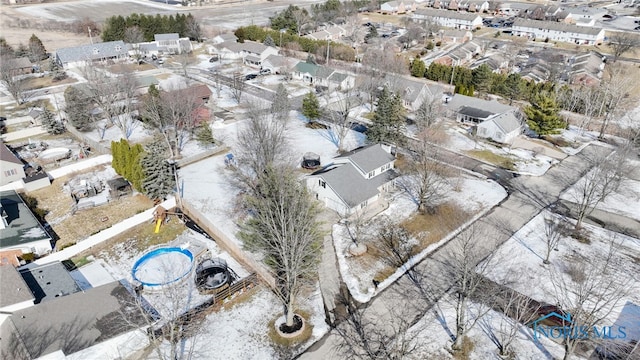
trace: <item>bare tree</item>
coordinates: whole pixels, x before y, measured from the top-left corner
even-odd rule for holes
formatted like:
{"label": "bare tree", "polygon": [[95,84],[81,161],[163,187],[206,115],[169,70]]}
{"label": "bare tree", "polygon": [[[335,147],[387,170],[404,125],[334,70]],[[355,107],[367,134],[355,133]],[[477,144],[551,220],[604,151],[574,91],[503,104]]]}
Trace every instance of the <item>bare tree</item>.
{"label": "bare tree", "polygon": [[422,213],[430,212],[431,213],[435,212],[435,206],[436,202],[445,199],[448,186],[446,177],[449,173],[448,168],[445,164],[434,159],[433,156],[437,154],[439,148],[430,141],[435,138],[435,129],[429,129],[418,135],[419,140],[412,142],[411,151],[407,156],[407,176],[402,179],[402,185],[414,200],[418,206],[418,210]]}
{"label": "bare tree", "polygon": [[634,52],[640,45],[640,37],[625,31],[615,32],[609,37],[609,44],[613,52],[613,61],[615,62],[624,54],[630,52]]}
{"label": "bare tree", "polygon": [[[162,360],[191,360],[198,350],[197,344],[198,336],[205,331],[203,326],[206,316],[202,311],[206,304],[200,304],[195,302],[197,291],[195,282],[192,278],[188,279],[163,286],[159,290],[155,289],[150,291],[138,291],[132,303],[127,307],[129,311],[120,314],[127,320],[133,314],[142,312],[146,314],[145,318],[146,326],[139,329],[149,337],[149,346],[158,358]],[[177,269],[174,264],[164,261],[159,264],[164,276],[159,282],[170,282],[181,276],[183,269]]]}
{"label": "bare tree", "polygon": [[335,330],[339,338],[337,346],[338,353],[345,359],[374,360],[398,360],[410,358],[420,352],[424,345],[412,335],[422,330],[413,326],[407,319],[412,318],[406,314],[407,308],[397,307],[382,312],[377,308],[369,308],[371,302],[359,306],[343,294],[339,299],[340,304],[345,308],[346,314]]}
{"label": "bare tree", "polygon": [[239,104],[240,104],[243,93],[246,85],[241,73],[237,72],[233,74],[233,76],[231,86],[231,94],[234,100]]}
{"label": "bare tree", "polygon": [[539,311],[540,305],[526,296],[511,289],[499,287],[496,283],[498,287],[494,289],[496,296],[493,305],[494,309],[502,313],[500,314],[497,326],[491,318],[484,318],[480,321],[479,325],[497,347],[501,357],[514,358],[515,352],[512,346],[519,332],[526,326],[539,317]]}
{"label": "bare tree", "polygon": [[240,236],[247,248],[259,251],[265,256],[265,262],[274,270],[276,281],[276,293],[282,303],[286,328],[281,327],[282,331],[299,329],[301,319],[296,320],[295,311],[297,297],[302,289],[310,285],[317,274],[317,267],[322,241],[322,235],[316,220],[318,210],[306,187],[299,180],[294,169],[287,166],[275,167],[270,165],[257,175],[257,183],[252,192],[245,199],[247,208],[252,209],[252,216],[243,224]]}
{"label": "bare tree", "polygon": [[553,250],[558,250],[558,247],[561,240],[567,233],[566,224],[562,218],[557,218],[554,216],[550,215],[544,217],[544,227],[545,253],[545,257],[543,261],[544,264],[550,264],[550,255]]}
{"label": "bare tree", "polygon": [[0,82],[7,90],[18,104],[24,103],[25,99],[24,89],[25,91],[24,83],[20,77],[19,69],[14,66],[16,58],[10,54],[3,54],[0,58]]}
{"label": "bare tree", "polygon": [[102,110],[107,121],[120,129],[123,136],[128,139],[131,135],[133,131],[138,125],[137,121],[134,117],[134,113],[137,109],[135,99],[138,84],[134,75],[122,65],[119,70],[120,74],[115,74],[109,73],[106,69],[91,65],[86,65],[83,70],[83,75],[87,81],[86,86],[90,99],[94,103]]}
{"label": "bare tree", "polygon": [[298,36],[302,36],[303,32],[306,28],[310,26],[312,19],[307,10],[298,8],[298,9],[293,10],[292,15],[294,20],[296,24],[296,31]]}
{"label": "bare tree", "polygon": [[601,103],[600,113],[604,113],[604,118],[602,122],[598,137],[602,139],[611,120],[615,119],[626,111],[629,105],[635,104],[634,98],[628,95],[633,86],[633,76],[630,76],[630,70],[619,63],[608,66],[603,79],[600,84],[603,94],[603,100]]}
{"label": "bare tree", "polygon": [[425,131],[433,125],[435,124],[439,116],[443,114],[443,108],[442,93],[436,93],[431,96],[427,96],[422,102],[417,110],[416,109],[414,120],[419,132]]}
{"label": "bare tree", "polygon": [[335,138],[335,142],[339,152],[345,151],[345,140],[351,129],[352,121],[351,112],[363,103],[363,99],[358,89],[353,88],[342,91],[337,91],[333,93],[335,101],[327,106],[327,110],[323,112],[327,116],[331,123],[330,129],[328,129]]}
{"label": "bare tree", "polygon": [[393,223],[389,218],[385,218],[380,221],[376,238],[377,248],[381,255],[381,259],[388,265],[394,268],[400,268],[406,265],[410,258],[414,255],[414,251],[418,243],[406,229],[400,225]]}
{"label": "bare tree", "polygon": [[141,29],[137,26],[133,26],[131,27],[127,27],[124,32],[124,39],[123,39],[126,43],[131,44],[134,51],[134,58],[139,59],[143,56],[139,48],[139,44],[144,41],[144,35]]}
{"label": "bare tree", "polygon": [[588,335],[596,325],[600,325],[624,302],[629,295],[637,291],[634,276],[637,270],[619,271],[622,242],[614,238],[606,239],[608,246],[606,253],[590,257],[575,257],[566,261],[562,267],[558,266],[550,268],[550,281],[553,287],[556,302],[563,311],[570,314],[571,320],[564,323],[565,334],[580,334],[580,336],[568,336],[564,337],[565,360],[570,359],[578,345],[589,340],[600,341],[590,336],[582,336],[586,330]]}
{"label": "bare tree", "polygon": [[467,317],[469,301],[490,302],[482,295],[487,293],[483,289],[484,276],[495,266],[492,255],[488,255],[484,260],[481,254],[485,253],[482,248],[482,239],[490,235],[480,229],[480,224],[472,224],[458,235],[450,244],[447,255],[442,263],[443,274],[447,279],[452,279],[451,296],[455,309],[455,332],[451,349],[455,352],[462,350],[464,337],[471,328],[481,319],[483,314],[480,313],[472,317]]}
{"label": "bare tree", "polygon": [[291,109],[291,105],[288,92],[286,88],[283,84],[279,84],[274,95],[271,106],[271,112],[278,120],[282,121],[287,122],[289,117],[289,113]]}
{"label": "bare tree", "polygon": [[147,124],[162,136],[168,147],[172,158],[178,157],[188,137],[198,125],[200,119],[200,111],[203,107],[202,101],[198,97],[194,87],[188,87],[186,88],[177,88],[169,89],[158,94],[148,94],[144,102],[144,116]]}
{"label": "bare tree", "polygon": [[442,28],[441,25],[432,18],[428,18],[426,19],[421,21],[422,28],[423,28],[426,34],[426,37],[432,37],[436,35],[440,30]]}
{"label": "bare tree", "polygon": [[594,166],[588,173],[576,183],[570,191],[570,194],[577,206],[577,215],[575,229],[580,229],[584,218],[590,214],[596,207],[601,202],[618,189],[624,178],[631,170],[627,158],[627,148],[622,148],[608,156],[596,156],[588,161]]}
{"label": "bare tree", "polygon": [[268,167],[279,166],[288,163],[289,157],[289,144],[286,137],[286,123],[279,121],[274,121],[269,115],[267,111],[256,104],[250,104],[250,110],[248,113],[248,119],[238,134],[237,143],[238,143],[237,152],[238,164],[240,165],[238,170],[242,173],[243,182],[252,183],[257,176],[265,171]]}

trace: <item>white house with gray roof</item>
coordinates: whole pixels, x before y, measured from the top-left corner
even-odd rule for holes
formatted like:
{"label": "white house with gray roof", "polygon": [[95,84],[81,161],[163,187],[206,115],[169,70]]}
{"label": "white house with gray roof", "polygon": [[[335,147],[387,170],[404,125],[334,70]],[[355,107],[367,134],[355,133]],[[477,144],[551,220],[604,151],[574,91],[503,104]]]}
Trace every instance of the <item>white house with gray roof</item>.
{"label": "white house with gray roof", "polygon": [[384,80],[384,84],[390,90],[397,94],[401,97],[403,105],[408,111],[416,111],[424,101],[429,101],[436,97],[440,97],[442,93],[442,88],[438,85],[429,85],[425,82],[419,80],[391,74],[387,74]]}
{"label": "white house with gray roof", "polygon": [[99,61],[113,60],[125,58],[129,56],[128,51],[128,47],[123,41],[120,40],[116,41],[106,42],[77,46],[75,47],[63,48],[56,50],[55,58],[59,65],[66,69],[84,66],[88,63]]}
{"label": "white house with gray roof", "polygon": [[554,22],[524,19],[519,18],[514,20],[512,28],[513,35],[526,37],[532,40],[543,40],[548,39],[551,41],[569,42],[579,45],[599,45],[604,41],[605,31],[603,28],[581,26],[559,22]]}
{"label": "white house with gray roof", "polygon": [[523,130],[523,123],[517,108],[512,106],[502,104],[494,100],[490,101],[458,94],[454,94],[452,97],[446,99],[445,105],[450,115],[455,116],[457,121],[474,125],[478,136],[503,143],[511,143]]}
{"label": "white house with gray roof", "polygon": [[426,8],[422,9],[416,10],[412,16],[412,18],[418,21],[423,21],[430,20],[435,22],[444,27],[458,29],[471,30],[483,27],[482,26],[482,17],[476,13],[469,13],[453,11]]}
{"label": "white house with gray roof", "polygon": [[380,144],[374,144],[353,150],[335,158],[333,163],[306,177],[306,185],[319,201],[323,202],[325,206],[336,211],[342,216],[348,216],[375,204],[385,192],[392,190],[394,186],[394,179],[398,176],[394,169],[395,156],[391,154],[390,147]]}

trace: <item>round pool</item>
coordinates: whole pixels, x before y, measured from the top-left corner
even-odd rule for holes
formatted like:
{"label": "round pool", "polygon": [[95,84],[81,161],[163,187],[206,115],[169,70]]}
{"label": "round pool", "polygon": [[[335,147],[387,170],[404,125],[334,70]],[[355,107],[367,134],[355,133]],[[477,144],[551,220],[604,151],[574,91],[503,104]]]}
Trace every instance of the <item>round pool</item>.
{"label": "round pool", "polygon": [[132,275],[133,279],[139,282],[146,288],[159,288],[176,282],[187,276],[191,271],[193,267],[193,255],[189,250],[176,247],[163,247],[152,250],[146,253],[135,262],[132,269]]}

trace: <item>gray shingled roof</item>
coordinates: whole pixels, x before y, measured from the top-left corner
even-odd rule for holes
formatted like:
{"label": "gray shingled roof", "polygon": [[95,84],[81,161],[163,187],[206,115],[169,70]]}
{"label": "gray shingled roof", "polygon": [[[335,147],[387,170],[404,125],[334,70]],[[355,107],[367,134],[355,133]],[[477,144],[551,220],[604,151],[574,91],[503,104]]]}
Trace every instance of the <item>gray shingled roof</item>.
{"label": "gray shingled roof", "polygon": [[350,207],[356,206],[378,194],[378,187],[396,178],[398,174],[391,170],[386,171],[373,178],[369,179],[364,178],[349,162],[345,164],[339,165],[335,168],[320,174],[319,175],[344,202]]}
{"label": "gray shingled roof", "polygon": [[56,50],[56,55],[63,64],[71,62],[94,60],[106,58],[110,58],[125,55],[127,54],[128,48],[124,42],[120,40],[116,41],[107,42],[90,44],[74,47],[64,48]]}
{"label": "gray shingled roof", "polygon": [[23,165],[22,160],[21,162],[14,153],[8,149],[8,148],[4,143],[0,143],[0,160],[16,164]]}
{"label": "gray shingled roof", "polygon": [[529,28],[536,29],[546,29],[563,32],[580,34],[595,35],[599,34],[602,30],[602,28],[584,26],[580,26],[559,22],[544,21],[516,18],[513,23],[513,27]]}
{"label": "gray shingled roof", "polygon": [[28,57],[18,57],[20,58],[15,58],[7,60],[8,68],[10,70],[19,69],[30,68],[33,66],[31,62]]}
{"label": "gray shingled roof", "polygon": [[[263,61],[263,65],[266,61],[267,62],[273,66],[275,67],[286,66],[288,61],[288,58],[283,56],[277,55],[270,55]],[[295,60],[293,61],[297,61],[299,60]]]}
{"label": "gray shingled roof", "polygon": [[8,264],[9,265],[0,265],[0,308],[8,306],[35,299],[33,295],[23,278],[19,273],[12,265]]}
{"label": "gray shingled roof", "polygon": [[0,191],[0,201],[3,209],[7,216],[7,221],[8,225],[4,229],[0,229],[0,248],[10,247],[17,245],[25,246],[30,243],[45,240],[50,240],[51,238],[40,224],[19,195],[14,190]]}
{"label": "gray shingled roof", "polygon": [[268,46],[255,42],[247,41],[243,43],[237,43],[240,45],[241,49],[247,52],[249,52],[257,54],[262,54],[268,47]]}
{"label": "gray shingled roof", "polygon": [[468,111],[469,108],[473,108],[480,109],[484,111],[493,114],[498,114],[513,111],[517,108],[506,105],[504,105],[494,100],[490,101],[485,100],[474,97],[471,97],[459,94],[454,94],[454,96],[448,101],[447,106],[451,110],[456,112],[460,111],[464,107]]}
{"label": "gray shingled roof", "polygon": [[165,34],[156,34],[154,35],[154,39],[155,41],[170,40],[178,40],[179,38],[179,34],[177,33],[169,33]]}
{"label": "gray shingled roof", "polygon": [[60,262],[54,262],[52,263],[19,271],[21,275],[33,293],[36,304],[52,300],[62,296],[66,296],[80,291],[81,290],[62,263]]}
{"label": "gray shingled roof", "polygon": [[395,157],[383,149],[381,144],[373,144],[368,146],[359,148],[343,154],[339,156],[334,159],[349,159],[363,174],[367,174],[372,171],[386,164],[395,159]]}
{"label": "gray shingled roof", "polygon": [[60,298],[15,312],[3,322],[0,331],[1,358],[10,359],[37,358],[60,350],[68,355],[82,350],[131,330],[145,323],[131,294],[118,281]]}
{"label": "gray shingled roof", "polygon": [[505,114],[501,114],[489,120],[494,121],[499,128],[506,134],[510,133],[515,130],[521,128],[521,122],[517,119],[513,113],[507,113]]}
{"label": "gray shingled roof", "polygon": [[456,19],[461,20],[472,21],[481,16],[476,13],[469,13],[453,11],[426,8],[424,9],[418,9],[413,14],[425,17],[444,18]]}

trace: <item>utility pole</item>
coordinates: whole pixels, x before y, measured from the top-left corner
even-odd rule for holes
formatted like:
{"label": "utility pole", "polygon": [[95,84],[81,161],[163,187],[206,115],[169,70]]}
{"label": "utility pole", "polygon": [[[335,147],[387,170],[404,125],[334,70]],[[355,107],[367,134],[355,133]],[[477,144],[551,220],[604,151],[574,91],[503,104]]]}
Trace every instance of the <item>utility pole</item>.
{"label": "utility pole", "polygon": [[326,61],[326,65],[329,65],[329,55],[330,41],[330,37],[327,37],[327,48]]}

